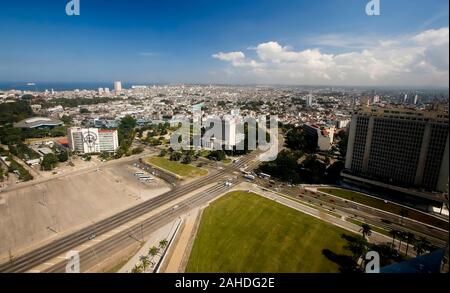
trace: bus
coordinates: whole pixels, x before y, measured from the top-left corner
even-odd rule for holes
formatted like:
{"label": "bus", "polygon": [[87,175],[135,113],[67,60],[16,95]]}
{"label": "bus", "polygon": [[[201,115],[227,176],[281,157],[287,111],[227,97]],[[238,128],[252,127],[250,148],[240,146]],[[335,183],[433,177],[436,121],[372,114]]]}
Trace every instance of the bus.
{"label": "bus", "polygon": [[246,174],[245,176],[244,174],[244,178],[250,180],[255,180],[255,176],[254,176],[250,174]]}
{"label": "bus", "polygon": [[261,173],[259,174],[260,178],[270,180],[271,176],[271,175],[263,173]]}

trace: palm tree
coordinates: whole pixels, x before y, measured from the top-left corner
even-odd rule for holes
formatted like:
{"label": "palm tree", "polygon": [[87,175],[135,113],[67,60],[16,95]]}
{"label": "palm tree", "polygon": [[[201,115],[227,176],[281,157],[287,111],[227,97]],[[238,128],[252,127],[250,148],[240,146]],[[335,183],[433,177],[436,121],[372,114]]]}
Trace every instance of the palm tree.
{"label": "palm tree", "polygon": [[352,253],[352,257],[353,261],[357,262],[360,257],[364,255],[367,251],[368,250],[367,245],[367,241],[365,238],[357,237],[352,241],[343,247],[348,250]]}
{"label": "palm tree", "polygon": [[155,246],[154,246],[150,248],[148,254],[152,256],[152,257],[156,256],[159,252],[159,248],[158,248]]}
{"label": "palm tree", "polygon": [[406,252],[406,256],[408,256],[408,252],[409,246],[410,244],[415,243],[415,235],[413,233],[409,232],[405,234],[407,243]]}
{"label": "palm tree", "polygon": [[168,244],[168,240],[166,239],[164,239],[159,242],[159,246],[161,249],[165,249],[166,248]]}
{"label": "palm tree", "polygon": [[397,237],[399,241],[398,251],[401,252],[401,246],[402,242],[405,238],[405,233],[403,231],[399,230],[398,232],[397,230]]}
{"label": "palm tree", "polygon": [[132,268],[131,273],[140,273],[142,272],[142,268],[141,265],[137,264]]}
{"label": "palm tree", "polygon": [[419,256],[426,252],[430,249],[430,243],[426,238],[422,237],[419,239],[418,239],[414,248],[418,256]]}
{"label": "palm tree", "polygon": [[370,225],[369,225],[365,223],[364,222],[361,226],[360,232],[362,232],[362,236],[365,238],[371,235],[371,229]]}
{"label": "palm tree", "polygon": [[146,271],[148,267],[150,264],[150,262],[148,256],[142,256],[141,255],[140,260],[142,264],[143,271]]}
{"label": "palm tree", "polygon": [[395,239],[398,234],[398,230],[393,229],[388,233],[392,235],[392,242],[391,247],[394,247],[395,243]]}

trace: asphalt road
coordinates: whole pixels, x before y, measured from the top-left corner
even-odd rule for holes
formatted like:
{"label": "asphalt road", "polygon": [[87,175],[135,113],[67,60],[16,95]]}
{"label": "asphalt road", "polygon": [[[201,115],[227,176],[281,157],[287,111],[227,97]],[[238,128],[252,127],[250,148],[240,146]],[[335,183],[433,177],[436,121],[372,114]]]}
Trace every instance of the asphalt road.
{"label": "asphalt road", "polygon": [[[197,190],[202,187],[218,181],[226,177],[253,162],[254,165],[258,152],[255,151],[236,162],[224,168],[219,172],[210,174],[193,182],[180,186],[175,187],[173,190],[128,209],[110,217],[93,224],[69,235],[60,238],[47,245],[13,258],[7,262],[0,264],[0,272],[25,272],[48,260],[58,256],[69,251],[73,248],[87,242],[92,235],[100,235],[112,230],[143,215],[148,212],[166,204],[182,196]],[[220,184],[214,187],[218,189],[202,192],[190,201],[184,203],[184,206],[179,205],[176,212],[181,212],[183,207],[187,207],[194,204],[198,200],[208,200],[211,196],[216,195],[215,191],[222,193],[225,186]],[[166,215],[175,214],[173,210],[169,210],[164,212],[158,217],[149,222],[148,226],[154,225],[172,219]],[[99,253],[97,250],[93,255],[97,263],[99,260]],[[139,229],[144,230],[143,224],[139,224]],[[128,231],[125,238],[130,238],[130,231]],[[123,239],[116,244],[123,243]],[[89,263],[88,260],[83,266]],[[115,247],[114,244],[108,244]],[[105,243],[110,243],[110,240]]]}
{"label": "asphalt road", "polygon": [[412,233],[419,237],[424,237],[430,241],[433,244],[440,247],[446,247],[448,242],[449,232],[408,218],[402,218],[401,216],[377,209],[321,193],[321,194],[309,191],[305,191],[293,188],[283,188],[281,192],[306,202],[311,203],[317,206],[321,206],[335,211],[339,211],[349,217],[361,222],[365,222],[389,231],[394,229]]}

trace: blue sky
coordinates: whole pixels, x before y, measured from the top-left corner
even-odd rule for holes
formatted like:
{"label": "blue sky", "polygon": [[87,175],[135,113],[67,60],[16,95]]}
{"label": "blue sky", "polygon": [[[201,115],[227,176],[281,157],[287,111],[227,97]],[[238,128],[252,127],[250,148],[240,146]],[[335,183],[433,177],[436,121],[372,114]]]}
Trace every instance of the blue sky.
{"label": "blue sky", "polygon": [[[392,61],[381,52],[378,42],[405,39],[404,44],[395,45],[397,51],[404,49],[411,53],[413,59],[426,52],[444,49],[423,47],[420,54],[412,49],[419,45],[411,45],[408,39],[427,31],[447,28],[448,39],[448,0],[381,0],[381,15],[369,17],[365,13],[365,5],[370,0],[323,0],[319,1],[217,0],[152,1],[134,0],[81,0],[81,15],[69,17],[65,13],[66,0],[26,0],[22,1],[2,1],[0,5],[0,34],[2,41],[0,48],[0,81],[108,81],[117,80],[143,82],[262,83],[316,84],[382,84],[392,80],[407,84],[411,77],[402,73],[411,71],[412,65],[415,69],[419,64],[410,64],[399,72],[391,72],[397,76],[381,76],[379,72],[390,68]],[[366,49],[373,49],[377,63],[370,64],[373,68],[367,75],[367,80],[353,77],[342,70],[335,72],[331,66],[336,63],[342,68],[347,68],[340,60],[348,54],[361,54]],[[258,45],[271,43],[274,50],[281,50],[285,57],[263,57]],[[440,75],[424,83],[441,85],[448,74],[448,53],[443,68],[437,71]],[[319,50],[321,55],[317,56],[320,69],[302,65],[309,62],[309,50]],[[423,57],[431,63],[443,55],[435,54]],[[225,54],[232,52],[242,52],[244,59],[239,55],[216,55],[221,52]],[[436,42],[437,46],[448,47],[448,43]],[[288,69],[301,73],[292,75]],[[243,62],[235,62],[235,56]],[[428,66],[426,70],[435,70]]]}

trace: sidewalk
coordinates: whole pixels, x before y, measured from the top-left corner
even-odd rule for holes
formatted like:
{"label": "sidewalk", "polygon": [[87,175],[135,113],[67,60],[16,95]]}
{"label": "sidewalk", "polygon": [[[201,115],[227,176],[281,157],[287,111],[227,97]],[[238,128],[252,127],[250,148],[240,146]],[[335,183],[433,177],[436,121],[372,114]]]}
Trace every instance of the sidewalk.
{"label": "sidewalk", "polygon": [[[179,223],[180,219],[177,219],[160,228],[152,233],[149,238],[142,246],[136,254],[117,272],[120,273],[129,273],[140,261],[140,257],[147,255],[150,248],[154,246],[159,248],[159,242],[165,239],[169,241],[173,232],[173,230],[177,227],[177,223]],[[156,264],[161,256],[161,252],[152,259],[149,255],[149,260],[154,263],[154,266],[150,265],[147,271],[152,273],[156,265]]]}
{"label": "sidewalk", "polygon": [[183,267],[182,269],[184,259],[186,255],[186,251],[193,236],[193,233],[195,233],[200,209],[196,208],[189,213],[186,218],[185,226],[184,227],[173,251],[164,273],[176,273],[183,272]]}

